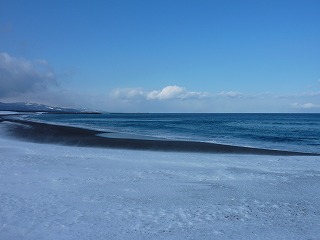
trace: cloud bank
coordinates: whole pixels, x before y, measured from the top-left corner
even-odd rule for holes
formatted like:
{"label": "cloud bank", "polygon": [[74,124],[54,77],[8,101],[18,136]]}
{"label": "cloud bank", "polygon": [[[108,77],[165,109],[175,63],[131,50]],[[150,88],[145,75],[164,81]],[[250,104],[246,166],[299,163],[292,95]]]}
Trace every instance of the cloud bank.
{"label": "cloud bank", "polygon": [[198,99],[203,98],[208,96],[209,95],[205,92],[196,92],[188,91],[186,88],[178,86],[173,85],[171,86],[167,86],[160,90],[145,91],[141,88],[128,88],[116,89],[111,92],[110,96],[116,99],[129,100],[145,100],[149,101],[154,100],[162,101],[169,100],[177,100]]}
{"label": "cloud bank", "polygon": [[243,94],[237,91],[223,91],[219,93],[218,96],[227,97],[233,98],[242,97],[243,95]]}
{"label": "cloud bank", "polygon": [[119,111],[156,112],[242,112],[320,112],[319,91],[307,92],[288,95],[281,95],[270,93],[263,93],[249,94],[236,91],[222,91],[215,93],[188,91],[185,87],[170,85],[158,90],[147,91],[142,88],[127,88],[115,89],[109,94],[108,103],[113,103],[106,106],[112,111],[117,111],[118,106]]}
{"label": "cloud bank", "polygon": [[0,53],[0,98],[7,97],[11,97],[18,96],[22,94],[38,92],[46,90],[49,86],[57,85],[57,78],[55,73],[49,65],[45,60],[30,61],[25,59],[13,57],[6,53]]}
{"label": "cloud bank", "polygon": [[293,108],[302,109],[310,109],[319,108],[320,106],[320,105],[318,105],[311,103],[293,103],[292,106]]}
{"label": "cloud bank", "polygon": [[207,96],[207,93],[203,92],[195,92],[187,91],[184,87],[174,86],[167,86],[162,89],[163,90],[158,91],[156,90],[152,91],[147,94],[147,99],[152,100],[161,100],[176,99],[180,99],[184,100],[185,99],[198,98],[202,98]]}
{"label": "cloud bank", "polygon": [[[318,88],[312,88],[312,91],[299,93],[282,95],[270,93],[263,93],[249,94],[236,91],[205,92],[201,91],[191,91],[185,87],[172,84],[159,89],[146,90],[142,88],[121,88],[115,89],[110,92],[106,90],[104,94],[99,93],[89,92],[83,89],[83,92],[75,91],[75,88],[66,89],[58,84],[58,76],[46,60],[29,60],[22,58],[13,57],[7,53],[0,53],[0,101],[9,102],[23,101],[41,103],[56,106],[85,108],[102,111],[125,112],[320,112],[320,92]],[[88,86],[93,82],[87,82]]]}
{"label": "cloud bank", "polygon": [[144,91],[140,88],[118,88],[120,89],[115,89],[111,92],[110,97],[114,99],[129,100],[139,99],[143,99],[145,95]]}

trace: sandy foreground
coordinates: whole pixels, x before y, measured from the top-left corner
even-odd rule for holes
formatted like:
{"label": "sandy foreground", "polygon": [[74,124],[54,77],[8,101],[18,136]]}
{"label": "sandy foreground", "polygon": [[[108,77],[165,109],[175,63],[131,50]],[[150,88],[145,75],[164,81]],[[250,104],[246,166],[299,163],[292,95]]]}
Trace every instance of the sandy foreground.
{"label": "sandy foreground", "polygon": [[17,140],[8,136],[1,124],[0,134],[0,239],[173,239],[320,239],[320,158],[316,156],[261,156],[253,155],[161,152],[67,146],[35,143]]}

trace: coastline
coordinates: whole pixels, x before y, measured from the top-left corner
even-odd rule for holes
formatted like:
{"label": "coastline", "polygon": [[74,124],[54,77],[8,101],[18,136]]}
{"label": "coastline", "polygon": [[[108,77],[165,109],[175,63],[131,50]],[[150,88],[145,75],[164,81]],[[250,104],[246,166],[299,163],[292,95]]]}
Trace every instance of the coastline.
{"label": "coastline", "polygon": [[308,153],[280,150],[266,149],[228,145],[212,143],[190,141],[153,139],[134,138],[118,137],[112,137],[112,132],[109,138],[107,132],[92,130],[69,126],[53,125],[54,124],[36,122],[10,118],[6,118],[2,116],[0,122],[7,122],[12,124],[7,124],[7,131],[11,136],[28,141],[42,143],[50,143],[74,146],[85,147],[114,148],[137,150],[168,151],[169,152],[190,152],[209,153],[232,154],[274,155],[275,156],[319,156],[320,154],[316,153]]}
{"label": "coastline", "polygon": [[[320,215],[319,192],[320,182],[319,157],[254,155],[238,154],[205,154],[201,152],[179,151],[148,151],[105,147],[78,147],[76,140],[92,139],[101,132],[78,128],[20,121],[2,122],[0,117],[0,191],[0,217],[3,225],[0,231],[0,239],[57,239],[105,239],[241,239],[318,239],[320,235],[319,229]],[[128,142],[136,142],[129,138]],[[21,135],[15,137],[14,133]]]}

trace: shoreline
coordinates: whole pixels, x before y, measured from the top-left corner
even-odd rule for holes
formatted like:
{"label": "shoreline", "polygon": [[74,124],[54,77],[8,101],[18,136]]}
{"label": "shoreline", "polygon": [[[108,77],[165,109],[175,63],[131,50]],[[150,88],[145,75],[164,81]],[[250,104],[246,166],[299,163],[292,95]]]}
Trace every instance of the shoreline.
{"label": "shoreline", "polygon": [[[318,153],[309,153],[279,150],[266,149],[228,145],[212,143],[189,141],[174,140],[121,138],[117,137],[106,137],[108,132],[86,129],[77,127],[56,125],[47,123],[43,123],[23,120],[2,117],[0,117],[0,122],[7,122],[12,124],[7,124],[7,131],[11,136],[28,141],[40,143],[49,143],[73,146],[86,147],[112,148],[138,150],[164,151],[173,152],[191,152],[225,154],[240,154],[263,155],[286,156],[320,156]],[[109,132],[111,136],[115,133]],[[106,136],[100,136],[104,134]]]}

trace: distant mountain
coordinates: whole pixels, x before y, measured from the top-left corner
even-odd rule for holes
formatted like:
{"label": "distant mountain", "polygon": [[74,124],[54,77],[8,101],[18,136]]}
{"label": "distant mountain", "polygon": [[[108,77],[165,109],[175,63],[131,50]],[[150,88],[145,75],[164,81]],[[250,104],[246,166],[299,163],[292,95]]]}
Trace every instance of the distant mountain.
{"label": "distant mountain", "polygon": [[83,110],[68,108],[53,107],[42,104],[24,102],[10,103],[6,103],[0,102],[0,111],[6,111],[25,112],[41,112],[60,113],[98,113],[96,112],[90,112]]}

